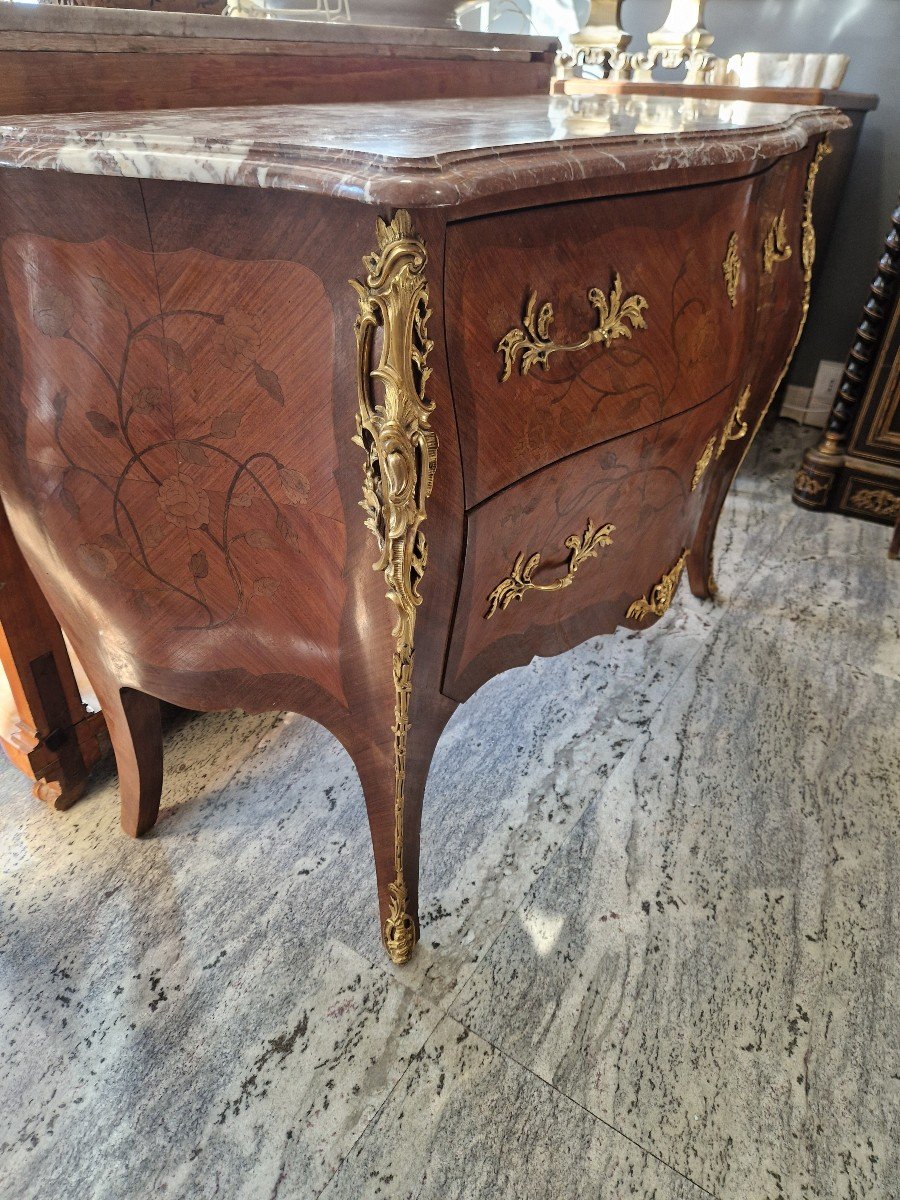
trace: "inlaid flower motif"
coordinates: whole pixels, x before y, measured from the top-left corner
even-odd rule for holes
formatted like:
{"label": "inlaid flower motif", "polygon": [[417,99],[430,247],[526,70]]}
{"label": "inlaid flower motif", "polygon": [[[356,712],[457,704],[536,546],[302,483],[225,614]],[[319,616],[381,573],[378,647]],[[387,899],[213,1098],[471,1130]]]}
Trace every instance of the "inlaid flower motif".
{"label": "inlaid flower motif", "polygon": [[259,325],[257,319],[238,309],[232,309],[224,314],[221,324],[217,326],[215,333],[215,351],[217,359],[231,370],[247,369],[253,364],[260,347]]}
{"label": "inlaid flower motif", "polygon": [[51,285],[45,285],[38,290],[33,303],[33,316],[35,324],[40,331],[50,337],[63,337],[68,333],[74,319],[75,311],[74,303],[69,296]]}
{"label": "inlaid flower motif", "polygon": [[182,471],[163,480],[159,488],[157,499],[159,506],[165,514],[167,521],[180,528],[198,529],[208,524],[210,508],[209,495],[204,491],[197,488],[190,476]]}
{"label": "inlaid flower motif", "polygon": [[78,546],[77,553],[82,566],[89,572],[98,577],[105,577],[110,575],[116,570],[117,560],[111,551],[100,545],[89,543],[85,543]]}

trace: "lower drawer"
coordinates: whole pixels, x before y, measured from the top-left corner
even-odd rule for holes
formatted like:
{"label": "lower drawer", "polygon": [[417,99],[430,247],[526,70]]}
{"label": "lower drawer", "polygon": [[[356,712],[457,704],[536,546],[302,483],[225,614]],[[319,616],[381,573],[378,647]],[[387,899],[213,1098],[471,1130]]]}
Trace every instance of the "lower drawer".
{"label": "lower drawer", "polygon": [[528,662],[534,657],[558,654],[590,636],[613,631],[618,625],[647,626],[663,612],[692,540],[707,489],[716,472],[724,431],[737,432],[747,427],[730,419],[740,398],[730,392],[657,425],[588,449],[534,473],[468,512],[464,569],[442,690],[460,702],[496,673]]}

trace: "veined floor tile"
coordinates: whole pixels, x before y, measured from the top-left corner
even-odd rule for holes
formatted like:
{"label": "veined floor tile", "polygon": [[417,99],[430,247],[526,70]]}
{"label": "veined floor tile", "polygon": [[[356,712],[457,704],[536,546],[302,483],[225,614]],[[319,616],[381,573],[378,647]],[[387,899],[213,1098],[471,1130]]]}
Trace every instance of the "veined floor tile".
{"label": "veined floor tile", "polygon": [[733,599],[733,605],[753,614],[753,620],[772,618],[789,623],[816,656],[900,680],[900,564],[887,558],[888,527],[835,514],[814,513],[795,507],[793,515],[767,553],[765,564],[755,570],[751,586]]}
{"label": "veined floor tile", "polygon": [[445,1017],[321,1197],[326,1200],[639,1200],[707,1200],[705,1193],[451,1019]]}
{"label": "veined floor tile", "polygon": [[900,953],[896,927],[900,872],[900,684],[816,658],[750,614],[730,613],[720,623],[704,654],[683,674],[657,720],[634,746],[477,970],[451,1010],[464,1023],[722,1200],[887,1200],[900,1193]]}
{"label": "veined floor tile", "polygon": [[[421,998],[339,942],[339,920],[323,921],[315,885],[307,883],[319,857],[335,851],[325,838],[303,842],[310,828],[291,817],[294,804],[325,829],[330,802],[327,787],[304,795],[273,789],[259,805],[225,751],[239,731],[259,732],[257,722],[228,719],[207,733],[205,744],[223,771],[193,804],[179,790],[197,775],[175,771],[167,820],[140,843],[121,836],[112,798],[58,816],[15,794],[24,781],[9,767],[2,774],[7,834],[2,843],[2,920],[0,924],[0,1113],[0,1195],[14,1199],[82,1195],[105,1200],[148,1196],[253,1198],[269,1194],[280,1178],[291,1181],[286,1195],[306,1197],[325,1184],[438,1019]],[[371,854],[355,868],[368,884]],[[303,750],[303,725],[294,735]]]}

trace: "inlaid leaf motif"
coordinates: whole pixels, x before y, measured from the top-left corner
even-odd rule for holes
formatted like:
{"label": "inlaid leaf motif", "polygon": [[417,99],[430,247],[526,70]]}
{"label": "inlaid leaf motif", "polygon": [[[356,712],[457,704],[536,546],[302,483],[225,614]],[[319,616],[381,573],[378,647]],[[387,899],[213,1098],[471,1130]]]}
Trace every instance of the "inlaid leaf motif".
{"label": "inlaid leaf motif", "polygon": [[62,506],[69,516],[76,518],[80,515],[80,509],[73,494],[63,482],[57,490],[57,496]]}
{"label": "inlaid leaf motif", "polygon": [[210,436],[219,439],[230,439],[235,436],[242,420],[242,414],[234,411],[226,411],[213,418],[210,428]]}
{"label": "inlaid leaf motif", "polygon": [[284,395],[276,373],[262,367],[258,362],[254,362],[254,371],[257,382],[280,406],[284,406]]}
{"label": "inlaid leaf motif", "polygon": [[299,536],[292,528],[283,514],[279,513],[276,519],[276,529],[280,536],[290,545],[295,546],[299,544]]}
{"label": "inlaid leaf motif", "polygon": [[119,429],[118,425],[105,415],[95,410],[88,410],[86,413],[86,418],[95,431],[105,438],[116,438],[119,434]]}
{"label": "inlaid leaf motif", "polygon": [[308,479],[301,473],[291,468],[282,466],[278,470],[278,477],[285,496],[286,502],[290,504],[306,504],[309,498],[310,486]]}
{"label": "inlaid leaf motif", "polygon": [[717,340],[716,324],[710,312],[704,311],[699,318],[690,338],[688,346],[688,360],[690,365],[695,365],[711,356],[715,349]]}
{"label": "inlaid leaf motif", "polygon": [[100,539],[100,544],[111,551],[117,551],[128,553],[129,549],[127,542],[121,536],[111,533],[104,533]]}
{"label": "inlaid leaf motif", "polygon": [[257,549],[272,549],[276,547],[276,543],[272,537],[267,531],[260,529],[253,529],[244,534],[244,538],[248,545]]}
{"label": "inlaid leaf motif", "polygon": [[100,578],[110,576],[116,569],[117,563],[114,555],[106,548],[97,544],[84,543],[78,546],[77,554],[82,565],[88,572]]}
{"label": "inlaid leaf motif", "polygon": [[146,596],[140,589],[134,589],[130,594],[129,600],[142,618],[148,618],[152,616],[153,609]]}
{"label": "inlaid leaf motif", "polygon": [[67,406],[67,394],[65,390],[59,390],[55,393],[52,404],[55,416],[58,420],[62,420],[65,414]]}
{"label": "inlaid leaf motif", "polygon": [[191,555],[189,562],[189,569],[191,574],[195,579],[200,580],[206,578],[209,573],[209,568],[207,556],[204,550],[200,550]]}
{"label": "inlaid leaf motif", "polygon": [[182,345],[174,339],[145,333],[144,337],[158,347],[169,364],[186,373],[191,371],[191,362]]}
{"label": "inlaid leaf motif", "polygon": [[274,595],[280,586],[281,581],[277,579],[269,577],[260,577],[254,581],[254,593],[257,595],[270,597]]}
{"label": "inlaid leaf motif", "polygon": [[202,446],[190,441],[182,440],[176,443],[177,449],[180,456],[184,461],[200,466],[208,465],[208,458]]}
{"label": "inlaid leaf motif", "polygon": [[36,326],[44,334],[51,337],[63,337],[69,332],[75,313],[74,303],[70,297],[51,285],[44,285],[38,290],[33,307],[33,318]]}
{"label": "inlaid leaf motif", "polygon": [[134,412],[145,415],[163,406],[164,396],[160,388],[153,386],[145,386],[135,393],[132,403]]}
{"label": "inlaid leaf motif", "polygon": [[143,531],[141,540],[145,550],[153,550],[163,541],[166,535],[165,523],[161,521],[156,521],[147,526]]}
{"label": "inlaid leaf motif", "polygon": [[126,315],[126,309],[125,304],[120,294],[105,280],[98,276],[90,276],[90,282],[97,293],[108,306],[121,314]]}

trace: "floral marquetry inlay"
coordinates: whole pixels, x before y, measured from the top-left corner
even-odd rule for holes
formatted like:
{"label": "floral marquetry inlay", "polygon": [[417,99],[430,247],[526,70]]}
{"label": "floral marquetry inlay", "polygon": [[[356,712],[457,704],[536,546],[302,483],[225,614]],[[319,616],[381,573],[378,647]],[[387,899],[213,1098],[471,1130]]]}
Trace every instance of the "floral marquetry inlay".
{"label": "floral marquetry inlay", "polygon": [[[285,582],[299,573],[295,560],[303,540],[324,518],[314,510],[315,465],[291,429],[297,420],[289,411],[311,386],[330,387],[330,371],[309,362],[310,375],[304,379],[272,327],[285,302],[285,284],[271,286],[272,263],[235,263],[190,252],[156,256],[164,285],[157,293],[152,256],[108,241],[49,250],[40,238],[18,247],[9,239],[2,262],[15,309],[27,390],[34,370],[51,355],[58,374],[50,389],[43,422],[30,424],[25,441],[33,479],[40,480],[48,522],[70,528],[54,535],[72,548],[76,571],[107,582],[141,622],[165,611],[178,631],[222,630],[265,601],[292,606]],[[322,344],[331,344],[330,307],[317,278],[300,266],[287,279],[323,301]],[[200,256],[209,262],[205,289],[194,286],[191,265]]]}

